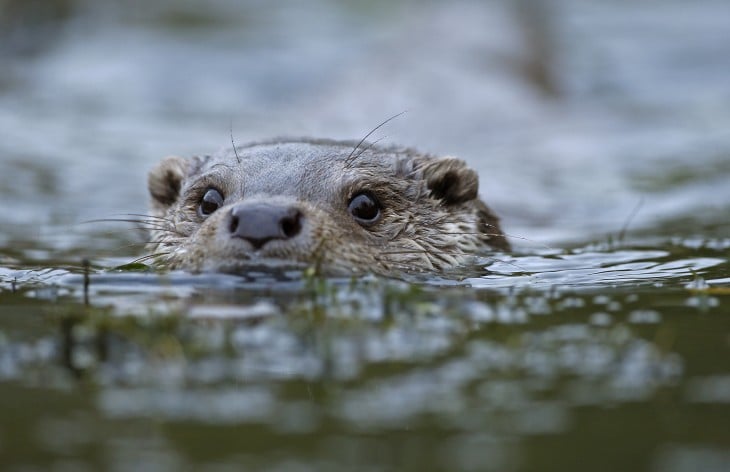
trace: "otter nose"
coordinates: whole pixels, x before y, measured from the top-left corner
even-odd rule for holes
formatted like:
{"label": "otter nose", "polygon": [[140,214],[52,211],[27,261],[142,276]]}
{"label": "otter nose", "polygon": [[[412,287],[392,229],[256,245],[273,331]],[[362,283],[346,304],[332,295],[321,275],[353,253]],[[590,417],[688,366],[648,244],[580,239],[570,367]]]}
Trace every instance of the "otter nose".
{"label": "otter nose", "polygon": [[301,231],[302,223],[302,214],[300,210],[294,207],[265,203],[248,203],[244,202],[236,205],[231,209],[230,231],[232,236],[244,239],[251,243],[255,249],[259,249],[269,241],[277,239],[284,240],[294,237]]}

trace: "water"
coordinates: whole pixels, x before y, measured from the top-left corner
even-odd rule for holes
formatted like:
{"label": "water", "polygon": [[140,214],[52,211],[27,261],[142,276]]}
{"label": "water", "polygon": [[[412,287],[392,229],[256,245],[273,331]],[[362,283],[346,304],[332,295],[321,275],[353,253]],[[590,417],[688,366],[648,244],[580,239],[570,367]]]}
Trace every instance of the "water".
{"label": "water", "polygon": [[[3,470],[53,469],[386,470],[728,470],[730,466],[729,270],[730,78],[730,5],[722,1],[642,3],[564,0],[509,2],[281,2],[274,7],[258,2],[214,1],[203,11],[193,2],[166,1],[122,7],[107,1],[61,0],[54,2],[6,2],[0,9],[0,198],[0,429],[0,460]],[[88,223],[84,221],[146,211],[146,173],[163,155],[207,153],[237,143],[279,135],[357,139],[388,116],[409,110],[374,136],[438,154],[459,155],[480,171],[482,196],[499,213],[517,251],[484,260],[485,272],[460,278],[321,280],[296,273],[253,273],[243,277],[114,270],[143,253],[143,235],[129,225]],[[90,284],[85,291],[83,259],[91,260]]]}

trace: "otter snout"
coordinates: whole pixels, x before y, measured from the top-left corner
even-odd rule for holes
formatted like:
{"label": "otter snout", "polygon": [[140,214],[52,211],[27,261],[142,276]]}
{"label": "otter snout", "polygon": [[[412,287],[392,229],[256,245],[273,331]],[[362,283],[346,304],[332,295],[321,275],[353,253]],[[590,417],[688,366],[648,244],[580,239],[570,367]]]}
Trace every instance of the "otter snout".
{"label": "otter snout", "polygon": [[299,208],[292,206],[258,202],[241,202],[231,208],[229,228],[232,237],[240,238],[247,241],[256,249],[260,249],[268,242],[274,240],[285,240],[290,239],[298,235],[302,228],[303,214]]}

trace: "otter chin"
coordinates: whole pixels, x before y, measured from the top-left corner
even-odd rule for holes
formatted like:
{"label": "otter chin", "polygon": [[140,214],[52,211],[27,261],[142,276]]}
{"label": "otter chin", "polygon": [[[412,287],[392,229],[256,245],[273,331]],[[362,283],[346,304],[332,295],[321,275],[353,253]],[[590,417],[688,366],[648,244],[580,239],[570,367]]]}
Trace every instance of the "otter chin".
{"label": "otter chin", "polygon": [[239,146],[217,154],[189,158],[166,157],[150,172],[148,182],[151,199],[151,258],[162,267],[198,272],[205,271],[244,273],[250,268],[263,266],[312,267],[326,275],[344,275],[368,273],[395,277],[408,273],[442,274],[469,264],[478,256],[510,249],[497,217],[478,196],[478,175],[460,159],[427,155],[408,149],[344,141],[301,139],[283,139]]}

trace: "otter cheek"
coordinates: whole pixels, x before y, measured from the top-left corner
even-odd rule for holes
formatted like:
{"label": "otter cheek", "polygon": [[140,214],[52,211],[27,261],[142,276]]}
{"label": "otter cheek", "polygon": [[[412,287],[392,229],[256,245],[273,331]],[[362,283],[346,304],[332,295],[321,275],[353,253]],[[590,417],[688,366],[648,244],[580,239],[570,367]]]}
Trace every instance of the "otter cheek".
{"label": "otter cheek", "polygon": [[225,219],[222,211],[217,211],[202,222],[189,243],[190,250],[202,254],[207,258],[212,257],[219,257],[224,254],[230,252],[233,248],[229,240],[225,226]]}

